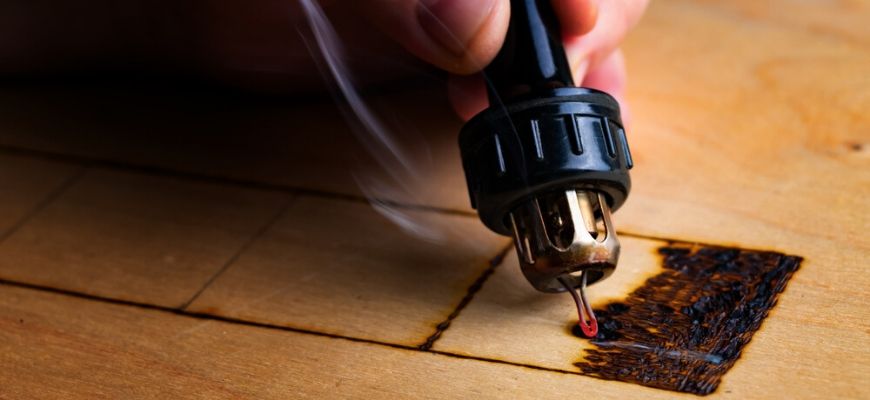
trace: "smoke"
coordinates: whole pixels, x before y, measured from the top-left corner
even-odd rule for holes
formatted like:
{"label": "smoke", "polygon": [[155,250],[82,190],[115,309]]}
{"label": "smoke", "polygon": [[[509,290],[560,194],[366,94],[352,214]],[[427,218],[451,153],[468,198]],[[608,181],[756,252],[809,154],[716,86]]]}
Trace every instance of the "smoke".
{"label": "smoke", "polygon": [[[444,240],[446,228],[424,223],[408,212],[408,208],[395,205],[385,199],[406,199],[416,204],[425,203],[416,190],[426,183],[422,172],[427,162],[431,164],[431,157],[419,157],[428,147],[422,137],[414,141],[416,148],[413,155],[406,149],[366,103],[355,86],[346,59],[344,46],[323,10],[315,0],[298,0],[314,35],[316,49],[308,40],[306,43],[324,75],[332,79],[338,102],[357,140],[387,174],[386,179],[372,171],[354,172],[355,181],[374,209],[406,232],[427,241],[438,242]],[[407,135],[416,133],[409,129],[401,134]]]}

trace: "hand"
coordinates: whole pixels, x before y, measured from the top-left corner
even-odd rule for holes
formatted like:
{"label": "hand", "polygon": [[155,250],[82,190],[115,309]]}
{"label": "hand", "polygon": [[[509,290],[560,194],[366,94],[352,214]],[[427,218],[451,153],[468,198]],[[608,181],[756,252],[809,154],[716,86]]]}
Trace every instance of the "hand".
{"label": "hand", "polygon": [[[363,10],[380,27],[412,53],[424,60],[453,74],[449,82],[449,91],[452,104],[462,118],[467,119],[486,107],[487,101],[482,77],[478,74],[495,56],[503,43],[509,20],[510,7],[509,0],[368,0],[360,2]],[[610,93],[623,103],[624,114],[628,114],[623,99],[626,80],[624,60],[618,47],[630,29],[636,24],[646,7],[648,0],[551,0],[560,22],[566,52],[574,74],[575,82]]]}
{"label": "hand", "polygon": [[[425,28],[429,18],[422,18],[421,25],[426,29],[435,31],[429,36],[448,43],[439,46],[435,43],[422,43],[393,32],[395,37],[400,39],[408,50],[422,58],[452,73],[449,83],[450,99],[458,114],[465,120],[488,106],[482,76],[476,73],[491,61],[501,47],[509,17],[509,0],[464,1],[460,0],[439,0],[430,9],[432,15],[444,15],[440,19],[443,24],[434,28]],[[616,97],[622,104],[624,120],[628,120],[628,108],[623,100],[626,80],[626,72],[623,56],[618,47],[630,29],[636,24],[646,7],[648,0],[551,0],[560,21],[565,48],[576,83],[608,92]],[[462,11],[461,7],[478,9]],[[449,36],[447,29],[455,33]],[[463,14],[464,18],[452,17]]]}
{"label": "hand", "polygon": [[[47,6],[21,0],[0,6],[0,48],[0,75],[66,72],[70,70],[140,70],[196,75],[258,90],[287,92],[313,89],[320,77],[297,30],[307,24],[295,0],[259,0],[251,2],[216,0],[186,2],[143,0],[93,0]],[[385,64],[396,65],[407,54],[390,43],[395,42],[419,59],[450,72],[449,95],[458,114],[466,119],[486,107],[485,89],[478,73],[492,60],[502,45],[509,20],[510,0],[319,0],[349,49],[356,52],[355,63],[364,82],[380,82],[394,78],[398,72]],[[647,0],[551,0],[561,23],[566,51],[577,83],[607,91],[622,101],[625,84],[625,67],[618,46],[645,9]]]}

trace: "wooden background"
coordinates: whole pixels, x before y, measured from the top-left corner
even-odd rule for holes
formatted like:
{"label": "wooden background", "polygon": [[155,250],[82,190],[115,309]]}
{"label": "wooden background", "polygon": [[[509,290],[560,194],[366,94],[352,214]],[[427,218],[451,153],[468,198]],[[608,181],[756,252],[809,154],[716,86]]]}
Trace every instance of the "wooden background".
{"label": "wooden background", "polygon": [[[664,398],[693,396],[576,375],[583,344],[564,329],[575,316],[569,298],[535,293],[519,274],[508,240],[486,231],[469,209],[455,141],[460,123],[447,111],[440,88],[416,88],[377,96],[373,101],[413,139],[418,172],[395,191],[376,193],[397,212],[434,232],[425,240],[409,236],[367,204],[357,182],[393,182],[361,149],[329,102],[249,102],[191,93],[167,97],[104,87],[7,87],[0,95],[0,398],[250,397],[255,398],[337,397],[506,398]],[[625,251],[616,274],[590,291],[597,304],[619,297],[659,270],[655,249],[669,239],[775,250],[805,257],[804,264],[713,397],[754,398],[870,398],[870,315],[866,261],[870,248],[870,23],[870,3],[858,1],[670,1],[654,1],[643,21],[626,43],[633,122],[629,134],[636,165],[631,198],[615,216]],[[452,324],[429,352],[416,350],[464,302]],[[483,289],[468,295],[476,281]]]}

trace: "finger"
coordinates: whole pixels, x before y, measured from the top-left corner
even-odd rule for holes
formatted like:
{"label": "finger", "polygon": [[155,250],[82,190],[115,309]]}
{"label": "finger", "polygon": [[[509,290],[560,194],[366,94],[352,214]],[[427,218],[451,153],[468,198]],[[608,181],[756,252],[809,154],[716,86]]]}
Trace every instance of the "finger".
{"label": "finger", "polygon": [[582,86],[597,89],[608,93],[614,97],[620,104],[623,123],[627,128],[630,122],[630,113],[627,102],[625,101],[626,79],[626,69],[623,54],[621,50],[617,49],[596,66],[590,69],[584,80]]}
{"label": "finger", "polygon": [[[480,75],[460,76],[452,75],[448,80],[448,96],[455,111],[463,120],[468,120],[488,106],[484,79]],[[570,37],[584,34],[591,30],[595,23],[597,8],[594,0],[551,0],[552,5],[559,19],[563,36]]]}
{"label": "finger", "polygon": [[[630,118],[630,112],[625,97],[627,78],[624,56],[621,50],[617,49],[600,63],[590,70],[582,82],[582,86],[604,91],[612,95],[620,103],[623,123],[627,128]],[[451,76],[448,81],[448,95],[451,103],[458,115],[464,120],[468,120],[488,106],[486,95],[485,83],[481,75],[477,74],[469,76]]]}
{"label": "finger", "polygon": [[465,121],[469,119],[486,108],[488,104],[485,82],[481,74],[475,74],[466,76],[452,75],[448,78],[448,98],[456,113]]}
{"label": "finger", "polygon": [[572,68],[576,81],[582,81],[585,74],[589,69],[594,68],[613,52],[621,43],[631,28],[636,24],[643,12],[648,2],[647,0],[609,0],[600,2],[598,6],[597,19],[591,31],[582,36],[565,37],[565,50]]}
{"label": "finger", "polygon": [[[625,86],[625,71],[621,53],[613,53],[626,34],[636,23],[642,14],[647,4],[647,0],[607,0],[598,5],[600,0],[550,0],[560,20],[566,50],[576,82],[590,83],[598,86],[608,92],[613,92],[622,104],[626,121],[629,111],[622,100]],[[481,77],[471,77],[465,78],[451,77],[448,83],[448,92],[451,103],[458,114],[466,121],[487,106],[485,86]],[[590,68],[594,69],[594,75],[584,82],[585,75],[592,72]],[[600,65],[613,54],[605,66]]]}
{"label": "finger", "polygon": [[482,70],[494,57],[503,43],[508,24],[510,8],[508,0],[366,0],[353,3],[380,28],[414,55],[438,67],[457,74],[469,74]]}
{"label": "finger", "polygon": [[595,25],[597,17],[598,9],[596,1],[592,0],[550,0],[553,7],[559,20],[563,36],[569,38],[583,35],[592,30]]}

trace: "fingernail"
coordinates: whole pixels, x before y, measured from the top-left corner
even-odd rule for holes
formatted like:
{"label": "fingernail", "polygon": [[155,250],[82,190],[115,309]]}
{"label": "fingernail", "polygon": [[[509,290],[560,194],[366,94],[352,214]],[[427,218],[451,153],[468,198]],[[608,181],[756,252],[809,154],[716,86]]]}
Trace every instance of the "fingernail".
{"label": "fingernail", "polygon": [[498,0],[421,0],[418,5],[417,14],[420,25],[433,40],[452,53],[458,56],[464,54],[469,43],[484,25]]}

